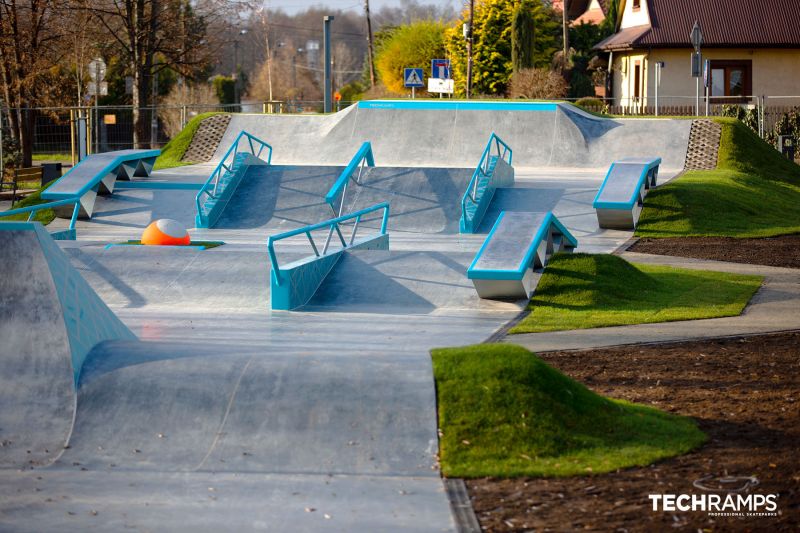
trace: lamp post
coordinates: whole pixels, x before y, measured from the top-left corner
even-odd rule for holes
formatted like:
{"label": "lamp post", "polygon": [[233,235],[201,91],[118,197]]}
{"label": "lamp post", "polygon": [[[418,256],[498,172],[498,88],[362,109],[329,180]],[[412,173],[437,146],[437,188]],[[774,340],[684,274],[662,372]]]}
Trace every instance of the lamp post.
{"label": "lamp post", "polygon": [[323,20],[324,46],[324,113],[330,113],[332,110],[332,102],[331,104],[332,92],[331,65],[331,42],[330,37],[331,23],[334,19],[334,16],[324,16]]}
{"label": "lamp post", "polygon": [[239,104],[239,62],[238,57],[239,41],[238,37],[247,34],[247,29],[243,29],[238,32],[237,37],[234,41],[234,71],[233,75],[234,83],[234,105]]}
{"label": "lamp post", "polygon": [[470,0],[469,21],[468,26],[464,28],[464,36],[467,40],[467,74],[466,97],[468,100],[471,96],[472,88],[473,60],[473,33],[474,11],[474,0]]}

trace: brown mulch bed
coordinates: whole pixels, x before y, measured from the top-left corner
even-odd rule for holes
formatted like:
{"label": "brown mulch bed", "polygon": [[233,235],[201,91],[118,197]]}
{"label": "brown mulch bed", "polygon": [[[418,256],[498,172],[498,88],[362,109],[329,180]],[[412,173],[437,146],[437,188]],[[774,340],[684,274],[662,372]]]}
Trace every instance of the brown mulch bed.
{"label": "brown mulch bed", "polygon": [[[558,479],[479,479],[466,481],[474,508],[482,527],[488,531],[563,531],[578,530],[625,531],[800,531],[800,332],[655,345],[620,347],[577,352],[554,352],[539,354],[545,361],[601,394],[657,407],[663,410],[695,417],[710,440],[696,451],[646,467],[628,469],[609,474],[586,477]],[[654,512],[647,494],[703,494],[692,483],[706,475],[716,479],[731,476],[756,476],[759,482],[751,494],[778,494],[779,517],[710,517],[704,512]]]}
{"label": "brown mulch bed", "polygon": [[672,238],[642,238],[629,247],[627,251],[650,254],[674,256],[781,267],[800,268],[800,234],[764,238],[694,237]]}

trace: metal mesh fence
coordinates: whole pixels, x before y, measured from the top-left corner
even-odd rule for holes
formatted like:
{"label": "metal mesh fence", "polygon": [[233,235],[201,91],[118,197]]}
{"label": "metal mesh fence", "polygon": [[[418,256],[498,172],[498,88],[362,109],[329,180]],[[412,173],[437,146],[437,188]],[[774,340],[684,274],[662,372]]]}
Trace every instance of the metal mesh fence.
{"label": "metal mesh fence", "polygon": [[[75,120],[81,117],[86,120],[90,153],[110,151],[131,148],[162,147],[193,118],[206,112],[281,113],[321,113],[323,101],[274,101],[245,103],[236,105],[204,104],[178,105],[140,108],[141,122],[138,143],[134,144],[134,112],[131,106],[74,107],[29,109],[25,110],[7,109],[0,110],[8,134],[8,113],[17,113],[20,117],[25,113],[32,114],[34,126],[32,150],[35,160],[59,159],[68,161],[76,146]],[[748,102],[732,103],[711,103],[706,107],[702,101],[699,115],[719,116],[731,113],[731,107],[737,105],[742,108],[742,115],[748,114],[747,123],[763,137],[772,140],[775,126],[785,114],[800,107],[800,96],[754,96]],[[624,105],[612,105],[610,101],[601,99],[584,100],[581,104],[590,111],[622,116],[658,115],[663,116],[696,116],[695,97],[663,96],[657,110],[650,99],[647,106],[638,102],[623,102]],[[334,111],[345,109],[354,102],[334,102]]]}

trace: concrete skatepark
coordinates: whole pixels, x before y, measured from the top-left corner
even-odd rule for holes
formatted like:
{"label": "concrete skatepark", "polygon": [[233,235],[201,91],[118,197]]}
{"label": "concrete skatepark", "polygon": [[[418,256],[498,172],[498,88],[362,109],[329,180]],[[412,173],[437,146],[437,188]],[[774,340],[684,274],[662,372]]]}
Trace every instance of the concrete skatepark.
{"label": "concrete skatepark", "polygon": [[[501,212],[552,212],[578,241],[577,252],[612,252],[631,236],[630,231],[600,229],[592,203],[611,162],[624,157],[661,156],[660,183],[682,170],[691,121],[600,119],[562,104],[367,102],[329,116],[234,115],[211,163],[154,172],[95,200],[91,219],[76,221],[77,241],[52,242],[41,227],[24,225],[0,232],[9,246],[4,262],[46,279],[54,264],[70,275],[39,288],[31,284],[34,275],[7,277],[3,293],[19,295],[20,309],[41,308],[28,294],[49,298],[47,317],[2,309],[4,337],[17,340],[3,347],[3,405],[31,405],[29,410],[3,408],[0,429],[0,530],[45,531],[60,529],[223,530],[450,531],[456,528],[436,464],[437,438],[435,394],[429,348],[482,342],[517,315],[527,301],[481,300],[465,273]],[[305,305],[292,312],[270,310],[270,263],[265,245],[269,236],[333,217],[324,196],[363,141],[371,141],[375,162],[343,199],[345,214],[382,202],[389,202],[389,250],[355,250],[344,255]],[[107,245],[137,238],[153,219],[168,217],[194,227],[196,185],[204,183],[239,132],[247,131],[273,146],[271,165],[249,166],[214,228],[190,230],[193,239],[226,242],[214,249]],[[514,188],[498,188],[475,235],[459,233],[460,201],[492,131],[513,147]],[[79,298],[93,303],[80,320],[108,325],[78,360],[66,317],[71,304],[59,287],[80,285]],[[306,239],[281,240],[280,260],[291,262],[313,254]],[[19,335],[44,324],[54,329],[50,347],[41,345],[43,335]],[[375,230],[380,221],[366,218],[363,231]],[[49,231],[67,227],[68,220],[56,219]],[[46,361],[30,357],[47,352]]]}

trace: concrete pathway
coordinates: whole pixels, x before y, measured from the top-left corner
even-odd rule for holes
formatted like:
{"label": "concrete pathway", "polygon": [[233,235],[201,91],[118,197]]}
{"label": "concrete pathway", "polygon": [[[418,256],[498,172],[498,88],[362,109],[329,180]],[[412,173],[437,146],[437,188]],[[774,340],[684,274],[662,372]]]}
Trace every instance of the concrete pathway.
{"label": "concrete pathway", "polygon": [[502,342],[518,344],[537,352],[560,350],[577,350],[619,345],[687,340],[774,332],[800,329],[800,270],[774,267],[625,252],[621,256],[628,261],[649,264],[656,264],[694,269],[758,275],[764,276],[764,283],[741,315],[733,317],[575,330],[515,335],[507,335]]}

